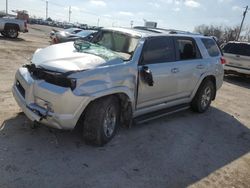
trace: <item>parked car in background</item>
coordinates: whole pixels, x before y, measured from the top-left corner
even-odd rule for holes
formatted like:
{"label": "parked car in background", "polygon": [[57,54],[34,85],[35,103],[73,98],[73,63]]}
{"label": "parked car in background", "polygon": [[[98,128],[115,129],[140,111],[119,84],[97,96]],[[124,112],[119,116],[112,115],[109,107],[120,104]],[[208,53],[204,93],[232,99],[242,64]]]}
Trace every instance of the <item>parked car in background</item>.
{"label": "parked car in background", "polygon": [[53,41],[54,39],[55,41],[57,37],[58,39],[68,36],[72,34],[76,34],[81,31],[82,31],[82,29],[76,28],[70,28],[68,29],[67,29],[60,31],[53,29],[50,33],[50,37],[52,41],[52,42],[52,43],[56,43],[58,42],[53,42]]}
{"label": "parked car in background", "polygon": [[215,99],[217,90],[222,86],[224,73],[223,68],[224,59],[214,39],[210,37],[186,33],[170,32],[164,30],[121,28],[108,28],[100,30],[90,42],[80,40],[50,46],[46,48],[37,50],[34,54],[30,64],[25,65],[17,70],[13,87],[13,94],[17,102],[29,119],[60,129],[73,129],[77,125],[83,128],[83,136],[87,143],[102,145],[113,139],[119,125],[129,126],[134,122],[143,122],[191,107],[196,112],[203,113],[209,108],[211,101]]}
{"label": "parked car in background", "polygon": [[20,31],[24,33],[28,32],[27,23],[26,21],[13,18],[0,18],[0,31],[2,35],[13,39],[18,37]]}
{"label": "parked car in background", "polygon": [[225,60],[226,58],[226,63],[224,67],[225,73],[226,74],[248,75],[250,75],[250,43],[246,42],[239,42],[231,41],[224,45],[223,44],[222,50],[224,54]]}
{"label": "parked car in background", "polygon": [[74,41],[79,39],[87,41],[91,40],[95,35],[97,32],[97,30],[83,30],[75,34],[57,35],[57,34],[55,35],[53,41],[52,39],[52,43],[57,44],[55,43],[60,43],[65,42]]}

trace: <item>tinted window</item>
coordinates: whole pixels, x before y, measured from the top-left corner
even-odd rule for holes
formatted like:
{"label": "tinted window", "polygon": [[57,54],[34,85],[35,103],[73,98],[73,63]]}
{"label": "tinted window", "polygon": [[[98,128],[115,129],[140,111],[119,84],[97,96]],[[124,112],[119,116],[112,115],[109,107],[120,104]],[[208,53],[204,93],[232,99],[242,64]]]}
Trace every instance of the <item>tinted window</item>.
{"label": "tinted window", "polygon": [[202,38],[204,39],[201,39],[208,52],[211,57],[215,57],[220,55],[220,51],[215,41],[212,39]]}
{"label": "tinted window", "polygon": [[178,38],[176,39],[177,51],[178,55],[180,60],[185,60],[196,59],[200,58],[200,54],[197,48],[196,49],[196,45],[195,43],[192,39],[184,38]]}
{"label": "tinted window", "polygon": [[225,45],[222,50],[223,50],[224,53],[228,53],[235,54],[239,55],[250,56],[250,45],[245,43],[229,43]]}
{"label": "tinted window", "polygon": [[160,63],[174,61],[175,57],[174,47],[173,40],[169,37],[154,37],[156,38],[151,38],[147,40],[145,46],[143,54],[143,63],[146,64]]}

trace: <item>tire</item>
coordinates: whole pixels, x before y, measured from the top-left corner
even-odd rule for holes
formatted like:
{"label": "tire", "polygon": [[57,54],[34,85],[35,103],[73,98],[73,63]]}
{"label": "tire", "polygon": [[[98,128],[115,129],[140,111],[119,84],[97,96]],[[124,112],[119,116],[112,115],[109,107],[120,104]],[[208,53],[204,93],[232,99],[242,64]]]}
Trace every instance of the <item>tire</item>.
{"label": "tire", "polygon": [[5,29],[7,30],[3,31],[6,33],[6,36],[12,39],[14,39],[18,37],[18,29],[15,27],[9,27]]}
{"label": "tire", "polygon": [[1,35],[5,37],[6,37],[6,33],[5,32],[1,32]]}
{"label": "tire", "polygon": [[214,83],[210,80],[205,80],[201,85],[198,90],[193,100],[192,99],[191,107],[193,111],[201,113],[205,112],[210,106],[212,99],[215,94],[215,87]]}
{"label": "tire", "polygon": [[102,146],[107,143],[113,138],[116,133],[120,120],[120,112],[119,103],[118,99],[114,96],[108,96],[110,97],[105,97],[92,102],[87,108],[84,116],[83,125],[83,137],[86,143],[89,144],[98,146]]}

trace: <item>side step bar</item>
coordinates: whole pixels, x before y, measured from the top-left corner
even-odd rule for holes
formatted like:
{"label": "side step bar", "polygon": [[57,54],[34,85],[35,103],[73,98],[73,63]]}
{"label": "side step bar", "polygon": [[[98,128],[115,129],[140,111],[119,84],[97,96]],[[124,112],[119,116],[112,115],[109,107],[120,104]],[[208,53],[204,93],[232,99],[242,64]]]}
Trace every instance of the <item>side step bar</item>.
{"label": "side step bar", "polygon": [[185,110],[190,108],[190,104],[181,104],[183,105],[179,105],[172,107],[156,111],[142,115],[135,118],[134,119],[134,123],[136,124],[140,124],[155,119],[168,115],[181,111]]}

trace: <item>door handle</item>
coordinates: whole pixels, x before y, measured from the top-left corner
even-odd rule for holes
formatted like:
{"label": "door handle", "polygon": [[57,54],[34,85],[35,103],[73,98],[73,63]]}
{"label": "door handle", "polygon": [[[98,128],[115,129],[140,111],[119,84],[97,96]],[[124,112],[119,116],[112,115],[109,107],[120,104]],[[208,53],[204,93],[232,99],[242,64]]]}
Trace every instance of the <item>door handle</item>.
{"label": "door handle", "polygon": [[171,72],[174,73],[178,73],[179,71],[179,69],[178,68],[175,68],[171,69]]}
{"label": "door handle", "polygon": [[200,64],[195,67],[198,69],[204,69],[206,67],[204,65]]}

